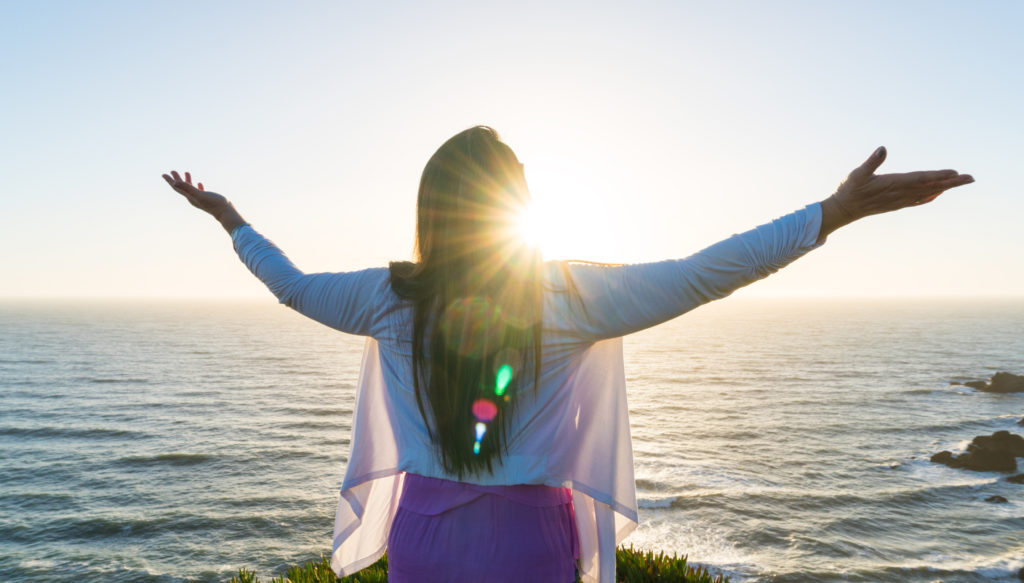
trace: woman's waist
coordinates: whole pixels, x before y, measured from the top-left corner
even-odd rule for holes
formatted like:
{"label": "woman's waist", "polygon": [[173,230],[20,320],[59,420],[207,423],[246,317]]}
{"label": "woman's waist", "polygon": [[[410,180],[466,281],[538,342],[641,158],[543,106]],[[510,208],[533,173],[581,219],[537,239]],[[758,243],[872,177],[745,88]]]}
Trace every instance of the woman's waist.
{"label": "woman's waist", "polygon": [[518,504],[537,507],[547,507],[558,506],[570,503],[572,498],[570,489],[536,484],[498,485],[481,485],[424,476],[406,472],[399,506],[421,514],[438,514],[465,504],[484,496],[497,496]]}

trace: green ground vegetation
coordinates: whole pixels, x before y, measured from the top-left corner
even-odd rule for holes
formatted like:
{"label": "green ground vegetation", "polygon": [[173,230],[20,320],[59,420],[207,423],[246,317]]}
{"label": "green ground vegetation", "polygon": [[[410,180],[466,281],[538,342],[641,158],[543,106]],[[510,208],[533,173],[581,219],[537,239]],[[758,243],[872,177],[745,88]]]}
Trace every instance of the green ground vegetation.
{"label": "green ground vegetation", "polygon": [[[619,547],[616,555],[617,563],[616,580],[621,583],[729,583],[729,579],[720,575],[713,577],[704,567],[689,565],[685,556],[667,555],[662,552],[657,553],[635,549],[631,547]],[[324,557],[319,561],[292,567],[284,574],[271,579],[269,583],[387,583],[387,557],[385,556],[371,566],[350,576],[339,578],[334,575],[329,566],[329,558]],[[261,583],[254,571],[242,568],[238,574],[230,579],[229,583]]]}

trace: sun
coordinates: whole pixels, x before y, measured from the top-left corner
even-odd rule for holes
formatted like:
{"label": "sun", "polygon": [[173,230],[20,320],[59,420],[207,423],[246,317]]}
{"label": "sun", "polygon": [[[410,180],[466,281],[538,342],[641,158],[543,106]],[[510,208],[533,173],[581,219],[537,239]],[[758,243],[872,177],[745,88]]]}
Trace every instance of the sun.
{"label": "sun", "polygon": [[543,227],[541,223],[541,214],[536,205],[532,202],[519,213],[517,224],[518,235],[523,242],[532,247],[540,247],[543,251]]}
{"label": "sun", "polygon": [[608,239],[601,240],[601,232],[608,232],[608,220],[599,206],[585,204],[584,198],[568,195],[555,197],[538,195],[520,214],[516,225],[520,237],[526,244],[540,248],[544,260],[576,259],[580,260],[601,261],[601,255],[608,252]]}
{"label": "sun", "polygon": [[564,154],[556,160],[538,151],[524,166],[525,176],[532,201],[517,214],[515,227],[517,236],[527,244],[537,247],[545,260],[577,260],[601,262],[617,262],[624,258],[627,242],[622,239],[623,225],[613,220],[615,209],[621,207],[621,201],[611,190],[607,181],[595,179],[601,173],[596,173],[589,162],[582,162]]}

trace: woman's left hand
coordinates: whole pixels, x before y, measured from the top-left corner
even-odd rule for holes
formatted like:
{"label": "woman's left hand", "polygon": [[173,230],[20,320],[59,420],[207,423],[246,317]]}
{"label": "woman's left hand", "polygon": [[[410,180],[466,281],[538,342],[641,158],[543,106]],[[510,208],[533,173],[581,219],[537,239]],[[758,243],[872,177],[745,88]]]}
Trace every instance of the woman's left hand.
{"label": "woman's left hand", "polygon": [[880,147],[859,167],[850,172],[834,194],[822,202],[822,224],[819,241],[838,228],[865,217],[930,203],[947,190],[974,182],[973,176],[952,170],[922,171],[905,173],[874,174],[887,157],[885,147]]}

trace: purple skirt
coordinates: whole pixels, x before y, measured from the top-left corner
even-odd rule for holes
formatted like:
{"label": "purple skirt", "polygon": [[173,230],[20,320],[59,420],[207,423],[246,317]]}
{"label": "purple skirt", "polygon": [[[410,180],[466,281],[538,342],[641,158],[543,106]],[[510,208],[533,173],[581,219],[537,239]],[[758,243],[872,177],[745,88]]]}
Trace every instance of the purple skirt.
{"label": "purple skirt", "polygon": [[406,474],[401,500],[388,537],[389,583],[455,583],[484,581],[498,583],[536,582],[541,583],[570,583],[576,580],[578,545],[570,490],[537,485],[481,486]]}

